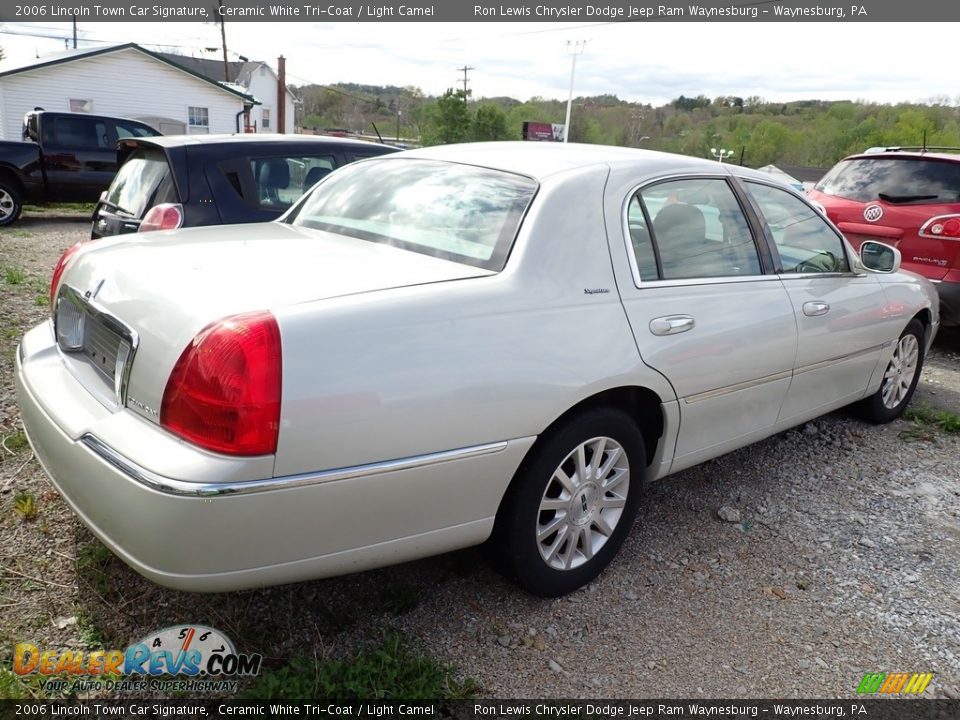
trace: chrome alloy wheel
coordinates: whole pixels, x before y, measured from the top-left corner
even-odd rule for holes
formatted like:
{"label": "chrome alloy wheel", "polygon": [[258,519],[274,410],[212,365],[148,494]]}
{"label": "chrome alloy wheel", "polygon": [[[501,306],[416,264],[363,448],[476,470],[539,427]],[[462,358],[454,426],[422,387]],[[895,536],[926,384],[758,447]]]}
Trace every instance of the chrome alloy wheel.
{"label": "chrome alloy wheel", "polygon": [[898,407],[908,395],[918,369],[919,351],[919,344],[917,338],[912,334],[905,334],[899,340],[884,376],[881,392],[882,400],[885,407],[892,410]]}
{"label": "chrome alloy wheel", "polygon": [[627,454],[617,442],[608,437],[597,437],[583,442],[570,453],[553,472],[539,505],[537,525],[537,542],[542,559],[552,568],[559,570],[571,570],[589,561],[606,543],[621,520],[630,487],[630,469]]}

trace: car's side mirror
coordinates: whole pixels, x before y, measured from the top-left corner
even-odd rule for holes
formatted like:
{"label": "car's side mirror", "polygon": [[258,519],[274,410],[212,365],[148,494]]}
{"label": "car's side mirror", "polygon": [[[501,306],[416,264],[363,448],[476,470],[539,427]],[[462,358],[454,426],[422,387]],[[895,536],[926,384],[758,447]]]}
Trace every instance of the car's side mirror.
{"label": "car's side mirror", "polygon": [[901,253],[897,248],[875,241],[866,241],[861,245],[859,255],[864,268],[873,272],[889,274],[898,271],[901,265]]}

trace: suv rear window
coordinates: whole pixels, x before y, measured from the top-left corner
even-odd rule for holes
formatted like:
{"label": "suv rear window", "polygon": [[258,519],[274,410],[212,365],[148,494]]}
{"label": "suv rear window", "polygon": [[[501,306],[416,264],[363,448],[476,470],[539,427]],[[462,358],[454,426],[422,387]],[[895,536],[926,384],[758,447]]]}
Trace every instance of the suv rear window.
{"label": "suv rear window", "polygon": [[159,150],[142,148],[135,151],[120,168],[109,188],[105,200],[117,213],[136,218],[142,218],[146,210],[157,204],[178,201],[165,155]]}
{"label": "suv rear window", "polygon": [[889,202],[901,204],[915,204],[957,202],[960,198],[960,161],[956,162],[922,158],[859,158],[840,162],[816,185],[816,189],[823,193],[865,203],[880,199]]}

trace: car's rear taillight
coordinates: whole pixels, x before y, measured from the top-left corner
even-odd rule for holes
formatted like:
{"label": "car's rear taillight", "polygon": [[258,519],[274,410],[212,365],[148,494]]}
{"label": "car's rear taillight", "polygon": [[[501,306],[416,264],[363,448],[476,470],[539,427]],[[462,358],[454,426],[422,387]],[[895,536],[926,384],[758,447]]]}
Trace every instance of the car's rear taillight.
{"label": "car's rear taillight", "polygon": [[84,242],[78,242],[66,250],[61,256],[55,265],[51,279],[49,294],[50,305],[52,310],[54,308],[55,300],[60,281],[68,263],[78,250],[83,246]]}
{"label": "car's rear taillight", "polygon": [[190,442],[219,453],[244,456],[271,454],[276,451],[279,428],[281,390],[281,337],[275,317],[267,311],[232,316],[213,323],[200,332],[181,354],[168,380],[161,403],[160,422],[163,427]]}
{"label": "car's rear taillight", "polygon": [[169,203],[163,203],[155,206],[150,209],[142,220],[139,227],[138,232],[145,232],[157,230],[167,230],[179,228],[182,224],[183,220],[183,212],[181,204]]}
{"label": "car's rear taillight", "polygon": [[919,233],[920,237],[925,237],[939,239],[943,238],[960,239],[960,215],[955,214],[951,215],[943,215],[934,217],[926,221],[921,227]]}

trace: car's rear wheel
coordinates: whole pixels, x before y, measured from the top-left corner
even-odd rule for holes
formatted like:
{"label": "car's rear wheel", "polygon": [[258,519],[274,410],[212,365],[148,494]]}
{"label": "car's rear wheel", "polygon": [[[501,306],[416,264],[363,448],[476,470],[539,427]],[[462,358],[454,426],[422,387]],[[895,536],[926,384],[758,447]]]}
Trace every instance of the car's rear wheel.
{"label": "car's rear wheel", "polygon": [[594,579],[613,558],[623,543],[635,518],[645,473],[645,452],[641,433],[632,419],[620,410],[598,409],[584,413],[564,423],[539,440],[512,483],[498,513],[491,546],[501,567],[529,592],[546,597],[556,597],[572,591]]}
{"label": "car's rear wheel", "polygon": [[925,335],[923,325],[915,318],[906,327],[895,345],[893,354],[884,372],[880,388],[877,392],[860,403],[859,408],[861,415],[866,419],[875,423],[886,423],[898,418],[904,411],[912,398],[921,373],[924,357]]}
{"label": "car's rear wheel", "polygon": [[0,174],[0,227],[10,224],[17,220],[22,210],[22,205],[20,193],[17,187],[5,177]]}

